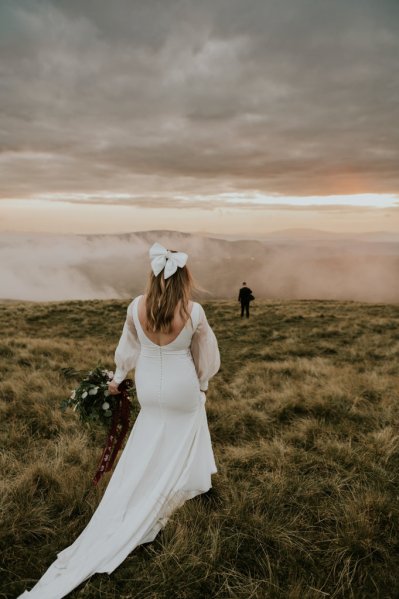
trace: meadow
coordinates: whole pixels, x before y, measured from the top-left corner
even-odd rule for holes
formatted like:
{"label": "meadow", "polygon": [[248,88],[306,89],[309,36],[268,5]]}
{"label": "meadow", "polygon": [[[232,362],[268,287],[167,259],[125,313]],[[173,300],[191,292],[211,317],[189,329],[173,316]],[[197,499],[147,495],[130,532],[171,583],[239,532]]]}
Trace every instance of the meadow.
{"label": "meadow", "polygon": [[[206,407],[218,470],[211,491],[191,500],[178,510],[153,542],[136,548],[112,574],[96,574],[70,594],[71,599],[320,599],[324,598],[393,599],[399,597],[399,305],[339,301],[254,301],[250,319],[240,319],[238,302],[221,300],[201,302],[218,339],[222,363],[220,372],[211,380]],[[128,301],[96,301],[42,302],[0,302],[0,407],[1,463],[0,599],[12,599],[36,582],[55,558],[58,551],[71,544],[90,519],[110,478],[108,473],[97,488],[90,486],[105,437],[103,429],[85,429],[71,410],[64,415],[58,406],[75,385],[60,372],[64,366],[90,370],[98,361],[113,370],[113,354],[122,329]]]}

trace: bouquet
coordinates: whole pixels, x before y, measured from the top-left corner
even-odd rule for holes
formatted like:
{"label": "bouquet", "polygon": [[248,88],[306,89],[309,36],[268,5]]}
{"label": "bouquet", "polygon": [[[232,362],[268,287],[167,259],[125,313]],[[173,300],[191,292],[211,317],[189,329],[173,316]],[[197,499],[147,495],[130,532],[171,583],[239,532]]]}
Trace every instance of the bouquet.
{"label": "bouquet", "polygon": [[72,368],[62,368],[61,371],[66,378],[74,378],[78,375],[85,374],[81,382],[72,392],[69,398],[61,401],[60,407],[63,412],[70,406],[78,413],[79,418],[83,424],[100,423],[108,427],[108,435],[100,462],[92,482],[96,485],[104,473],[112,468],[115,459],[128,430],[131,408],[131,395],[135,395],[133,381],[127,378],[118,386],[119,394],[111,395],[108,390],[108,383],[113,379],[113,372],[105,369],[100,365],[88,372],[76,370]]}
{"label": "bouquet", "polygon": [[[87,373],[78,386],[72,390],[70,397],[61,401],[60,407],[63,412],[70,406],[77,412],[80,419],[83,423],[97,422],[109,427],[112,415],[116,405],[120,400],[120,395],[110,395],[108,389],[108,384],[113,378],[113,372],[99,366]],[[84,372],[69,368],[60,369],[66,378],[74,378]],[[132,386],[128,385],[130,390]]]}

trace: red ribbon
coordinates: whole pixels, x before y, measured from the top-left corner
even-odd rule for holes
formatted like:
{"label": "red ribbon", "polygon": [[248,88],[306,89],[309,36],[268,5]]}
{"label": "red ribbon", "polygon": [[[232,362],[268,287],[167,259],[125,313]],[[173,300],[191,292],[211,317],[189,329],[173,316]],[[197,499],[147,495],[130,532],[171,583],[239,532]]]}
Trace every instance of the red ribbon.
{"label": "red ribbon", "polygon": [[112,416],[112,419],[105,446],[95,475],[91,482],[95,487],[106,472],[112,469],[116,457],[126,435],[129,427],[130,405],[128,389],[133,385],[131,379],[125,379],[118,387],[120,394],[115,397],[116,401]]}

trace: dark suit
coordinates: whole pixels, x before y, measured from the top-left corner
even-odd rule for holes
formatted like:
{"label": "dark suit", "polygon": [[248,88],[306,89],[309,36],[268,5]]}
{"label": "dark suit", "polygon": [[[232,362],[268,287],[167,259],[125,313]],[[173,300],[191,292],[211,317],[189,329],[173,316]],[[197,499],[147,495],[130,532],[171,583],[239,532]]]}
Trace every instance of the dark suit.
{"label": "dark suit", "polygon": [[252,293],[251,289],[245,286],[240,289],[238,299],[241,303],[241,317],[245,316],[244,315],[244,311],[245,309],[246,317],[249,317],[249,307],[250,301],[249,297]]}

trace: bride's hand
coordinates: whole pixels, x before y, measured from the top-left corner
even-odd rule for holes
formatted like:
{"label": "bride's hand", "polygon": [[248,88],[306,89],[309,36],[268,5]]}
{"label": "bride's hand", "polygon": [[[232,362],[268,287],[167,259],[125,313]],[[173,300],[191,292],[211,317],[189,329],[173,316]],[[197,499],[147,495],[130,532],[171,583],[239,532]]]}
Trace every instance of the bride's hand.
{"label": "bride's hand", "polygon": [[120,392],[118,389],[118,385],[115,381],[112,381],[108,382],[108,390],[111,395],[116,395],[120,393]]}

